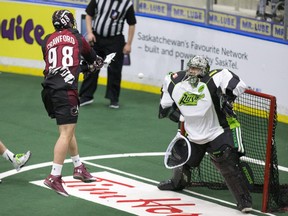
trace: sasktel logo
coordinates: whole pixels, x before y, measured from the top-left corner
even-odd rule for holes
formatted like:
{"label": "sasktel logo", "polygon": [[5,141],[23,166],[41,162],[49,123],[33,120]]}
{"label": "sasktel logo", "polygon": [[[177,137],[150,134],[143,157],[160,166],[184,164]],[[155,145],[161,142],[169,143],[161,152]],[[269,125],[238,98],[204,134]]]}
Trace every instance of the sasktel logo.
{"label": "sasktel logo", "polygon": [[10,20],[6,19],[1,20],[0,27],[1,25],[1,36],[3,39],[14,40],[18,40],[23,38],[26,43],[29,44],[33,44],[35,41],[40,45],[43,40],[41,38],[45,33],[43,26],[34,24],[33,19],[23,20],[21,15],[19,15],[15,18],[11,18]]}
{"label": "sasktel logo", "polygon": [[[239,210],[233,209],[217,204],[203,200],[184,194],[171,191],[161,191],[154,185],[149,184],[105,171],[101,172],[92,173],[93,176],[97,177],[97,182],[85,183],[76,180],[71,176],[63,177],[64,182],[63,186],[70,195],[95,203],[100,204],[136,215],[141,216],[203,216],[216,216],[215,212],[221,212],[221,216],[228,216],[239,215]],[[36,185],[47,188],[43,183],[43,179],[41,180],[29,182]],[[56,197],[56,193],[51,191]]]}

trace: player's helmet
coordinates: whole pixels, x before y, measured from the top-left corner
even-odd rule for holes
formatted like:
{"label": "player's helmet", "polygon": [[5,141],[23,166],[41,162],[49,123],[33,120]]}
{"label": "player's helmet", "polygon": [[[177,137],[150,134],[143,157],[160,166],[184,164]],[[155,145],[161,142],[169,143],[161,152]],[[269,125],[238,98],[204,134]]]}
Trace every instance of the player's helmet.
{"label": "player's helmet", "polygon": [[58,10],[54,12],[52,16],[52,23],[55,29],[58,30],[70,28],[74,28],[76,23],[73,15],[70,11],[66,10]]}
{"label": "player's helmet", "polygon": [[197,55],[195,56],[191,59],[188,61],[187,65],[188,69],[191,68],[197,68],[201,69],[201,72],[196,76],[200,76],[202,77],[204,76],[209,72],[210,68],[209,62],[207,60],[204,56],[199,56]]}

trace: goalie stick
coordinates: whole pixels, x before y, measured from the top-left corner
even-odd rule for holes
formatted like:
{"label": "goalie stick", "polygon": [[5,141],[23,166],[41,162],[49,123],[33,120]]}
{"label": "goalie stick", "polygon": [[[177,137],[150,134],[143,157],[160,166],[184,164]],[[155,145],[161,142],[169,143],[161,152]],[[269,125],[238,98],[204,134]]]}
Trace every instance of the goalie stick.
{"label": "goalie stick", "polygon": [[[189,159],[191,155],[191,148],[189,140],[185,137],[184,121],[184,117],[180,114],[180,116],[178,124],[178,129],[176,135],[172,140],[168,146],[165,153],[164,159],[164,163],[165,167],[169,169],[173,169],[181,166],[185,164]],[[184,70],[184,61],[185,60],[181,59],[181,70]]]}
{"label": "goalie stick", "polygon": [[168,146],[165,153],[164,160],[164,164],[167,169],[173,169],[181,166],[185,164],[189,159],[191,155],[191,146],[189,141],[185,136],[185,131],[183,125],[184,119],[182,115],[180,115],[180,117],[178,125],[178,129],[176,135],[172,140]]}
{"label": "goalie stick", "polygon": [[[180,117],[178,127],[178,132],[180,129],[180,133],[184,136],[185,136],[185,132],[186,134],[184,127],[184,118],[181,114]],[[180,68],[182,72],[184,69],[184,61],[185,60],[181,59],[181,68]]]}

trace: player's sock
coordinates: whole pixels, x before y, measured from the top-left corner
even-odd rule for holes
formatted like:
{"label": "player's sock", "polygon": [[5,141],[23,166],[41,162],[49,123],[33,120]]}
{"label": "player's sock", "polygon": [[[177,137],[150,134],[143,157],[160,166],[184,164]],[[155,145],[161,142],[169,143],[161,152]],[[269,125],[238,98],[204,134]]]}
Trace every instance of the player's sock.
{"label": "player's sock", "polygon": [[71,157],[71,158],[75,168],[76,167],[77,167],[81,165],[83,163],[81,163],[79,155],[78,155]]}
{"label": "player's sock", "polygon": [[61,174],[63,165],[58,164],[54,163],[53,162],[51,173],[51,175],[56,176],[60,176]]}
{"label": "player's sock", "polygon": [[4,158],[12,163],[13,163],[14,153],[13,154],[10,150],[6,149],[6,151],[2,154],[3,158]]}

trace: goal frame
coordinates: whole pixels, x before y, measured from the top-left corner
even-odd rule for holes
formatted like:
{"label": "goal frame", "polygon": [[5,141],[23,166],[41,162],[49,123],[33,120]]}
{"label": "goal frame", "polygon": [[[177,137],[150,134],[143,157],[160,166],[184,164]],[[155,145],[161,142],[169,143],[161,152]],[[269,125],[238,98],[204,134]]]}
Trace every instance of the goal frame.
{"label": "goal frame", "polygon": [[276,97],[271,95],[255,91],[248,89],[244,92],[246,93],[265,98],[270,100],[270,108],[268,124],[267,142],[266,145],[266,156],[264,172],[264,183],[263,188],[262,203],[262,207],[261,211],[263,212],[267,212],[268,197],[270,177],[270,173],[272,156],[272,145],[274,145],[273,131],[274,129],[274,117],[276,110]]}

